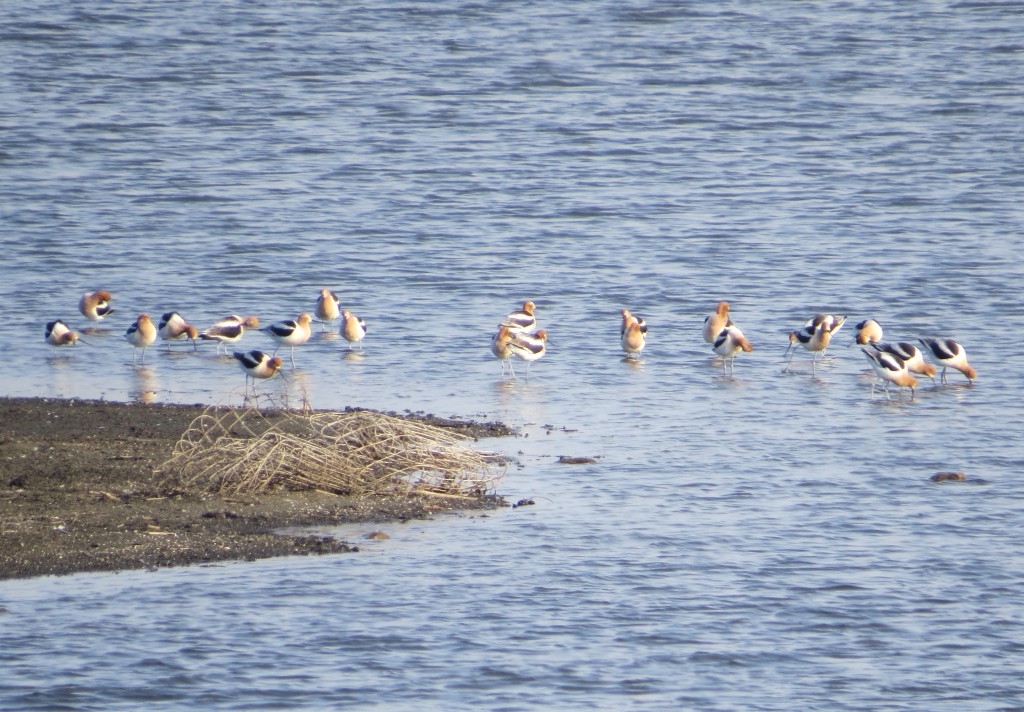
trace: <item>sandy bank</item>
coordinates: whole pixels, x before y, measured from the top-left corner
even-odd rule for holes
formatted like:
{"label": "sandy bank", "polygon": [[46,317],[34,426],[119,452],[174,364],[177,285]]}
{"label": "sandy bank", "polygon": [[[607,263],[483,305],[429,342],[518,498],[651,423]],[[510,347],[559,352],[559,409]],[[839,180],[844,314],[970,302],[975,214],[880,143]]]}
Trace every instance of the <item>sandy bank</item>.
{"label": "sandy bank", "polygon": [[[0,399],[0,579],[91,571],[160,567],[236,559],[254,559],[289,554],[318,554],[357,550],[358,543],[326,538],[283,536],[272,533],[281,527],[422,519],[444,510],[493,507],[505,504],[493,497],[470,501],[415,497],[354,498],[313,491],[282,491],[256,496],[225,497],[201,491],[164,490],[153,470],[168,458],[176,441],[205,407],[131,404],[53,399]],[[477,438],[512,435],[505,425],[431,419],[433,423]]]}

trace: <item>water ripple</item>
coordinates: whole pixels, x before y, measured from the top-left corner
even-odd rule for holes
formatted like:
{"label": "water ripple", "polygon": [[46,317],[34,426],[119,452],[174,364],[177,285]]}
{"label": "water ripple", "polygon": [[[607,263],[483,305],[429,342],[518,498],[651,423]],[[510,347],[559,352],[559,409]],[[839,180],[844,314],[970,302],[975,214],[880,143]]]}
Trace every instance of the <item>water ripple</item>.
{"label": "water ripple", "polygon": [[[6,109],[0,110],[0,247],[11,266],[0,289],[14,307],[0,328],[0,356],[19,367],[4,394],[223,403],[237,398],[236,368],[209,354],[159,354],[135,371],[121,334],[137,312],[178,309],[201,325],[233,312],[294,319],[327,286],[370,323],[364,354],[350,359],[337,339],[316,339],[300,349],[294,379],[266,384],[278,395],[303,387],[316,407],[364,406],[505,419],[523,429],[521,438],[494,444],[519,460],[500,488],[511,500],[531,496],[538,504],[489,516],[394,525],[388,544],[349,556],[2,584],[0,706],[24,709],[413,707],[519,709],[550,707],[790,710],[1013,708],[1021,694],[1017,650],[1023,571],[1017,554],[1020,376],[992,331],[1021,325],[1020,98],[1021,15],[1013,3],[968,2],[920,8],[900,3],[802,5],[595,3],[587,8],[452,2],[358,7],[313,1],[290,6],[219,4],[12,7],[0,37]],[[848,325],[815,370],[804,352],[783,375],[786,334],[819,310],[880,319],[889,339],[948,336],[964,341],[981,375],[975,385],[922,383],[913,402],[870,397],[870,375]],[[527,379],[502,380],[486,345],[498,319],[531,297],[553,343]],[[75,322],[79,294],[109,287],[118,310],[86,348],[54,353],[41,340],[41,324],[56,317]],[[701,320],[724,298],[755,347],[727,377],[700,339]],[[640,312],[652,327],[642,363],[624,362],[618,344],[618,309]],[[969,481],[933,484],[928,476],[946,468],[967,470]],[[558,465],[558,455],[600,456],[593,466]],[[265,335],[253,333],[246,346],[270,347]]]}

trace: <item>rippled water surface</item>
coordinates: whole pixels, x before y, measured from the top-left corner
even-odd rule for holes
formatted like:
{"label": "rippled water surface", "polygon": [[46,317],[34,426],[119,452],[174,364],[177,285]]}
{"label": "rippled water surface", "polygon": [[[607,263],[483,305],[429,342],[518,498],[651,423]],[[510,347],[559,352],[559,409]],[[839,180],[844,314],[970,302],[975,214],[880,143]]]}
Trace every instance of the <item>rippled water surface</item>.
{"label": "rippled water surface", "polygon": [[[3,254],[2,394],[194,403],[241,403],[243,373],[207,345],[151,348],[139,367],[121,334],[138,313],[178,310],[201,328],[227,313],[258,314],[265,323],[310,311],[320,288],[332,288],[370,327],[361,353],[326,331],[295,351],[296,368],[258,387],[279,401],[328,409],[350,405],[502,420],[521,428],[520,438],[480,444],[518,457],[499,488],[512,501],[532,496],[536,506],[387,526],[390,541],[362,543],[360,554],[0,583],[0,707],[7,709],[552,708],[999,710],[1024,706],[1024,558],[1021,554],[1021,367],[1011,338],[1021,330],[1024,6],[1018,3],[492,2],[119,3],[6,3],[0,34],[0,244]],[[849,345],[853,322],[874,316],[894,341],[946,335],[964,343],[980,376],[972,386],[956,373],[945,387],[924,380],[914,401],[872,395],[865,357]],[[553,344],[527,378],[504,379],[487,346],[497,320],[530,297]],[[724,298],[755,347],[727,378],[700,337],[701,320]],[[805,352],[783,373],[786,333],[820,310],[851,316],[813,375]],[[84,290],[110,289],[116,311],[77,347],[55,350],[43,343],[43,323],[58,318],[85,329],[75,305]],[[651,326],[641,362],[624,362],[618,343],[619,308],[636,310]],[[937,470],[966,470],[968,482],[932,484]],[[593,465],[558,465],[558,455],[597,457]],[[269,349],[268,337],[251,332],[242,345]]]}

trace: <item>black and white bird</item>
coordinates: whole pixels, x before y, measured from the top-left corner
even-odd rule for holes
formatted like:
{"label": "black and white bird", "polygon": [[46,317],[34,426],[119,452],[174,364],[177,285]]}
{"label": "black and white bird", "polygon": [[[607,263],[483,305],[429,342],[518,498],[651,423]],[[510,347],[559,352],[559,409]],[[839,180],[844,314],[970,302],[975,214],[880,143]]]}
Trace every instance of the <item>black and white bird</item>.
{"label": "black and white bird", "polygon": [[529,300],[524,302],[521,309],[514,312],[510,313],[500,322],[499,326],[506,326],[512,334],[519,334],[521,333],[532,334],[537,330],[537,320],[535,314],[535,310],[536,306],[534,302]]}
{"label": "black and white bird", "polygon": [[887,398],[889,398],[888,384],[893,383],[899,386],[901,390],[905,387],[909,387],[911,391],[911,401],[914,397],[917,381],[909,372],[905,362],[889,352],[873,350],[862,348],[862,352],[866,355],[877,377],[872,383],[872,396],[878,380],[883,382]]}
{"label": "black and white bird", "polygon": [[754,348],[738,327],[732,325],[724,328],[720,333],[713,346],[715,353],[722,357],[724,370],[729,373],[734,373],[735,359],[740,351],[751,352]]}
{"label": "black and white bird", "polygon": [[901,359],[907,366],[908,370],[912,373],[928,376],[934,380],[936,370],[935,366],[924,361],[922,352],[914,344],[907,342],[896,342],[894,343],[872,343],[871,347],[880,352],[887,352]]}
{"label": "black and white bird", "polygon": [[294,368],[294,347],[305,343],[311,338],[311,316],[307,313],[303,313],[295,320],[285,320],[276,322],[260,329],[274,340],[278,344],[272,356],[276,356],[277,351],[282,345],[290,347],[290,355],[292,367]]}
{"label": "black and white bird", "polygon": [[799,345],[813,354],[812,367],[812,375],[816,374],[816,364],[818,356],[823,354],[830,342],[832,333],[825,322],[819,322],[818,326],[806,325],[798,330],[790,332],[789,337],[790,342],[786,351],[790,356],[784,371],[788,371],[796,351],[794,346]]}
{"label": "black and white bird", "polygon": [[546,330],[540,330],[533,334],[513,334],[513,337],[509,343],[509,347],[514,355],[523,360],[527,363],[526,374],[527,380],[529,375],[530,363],[539,359],[545,355],[548,336]]}
{"label": "black and white bird", "polygon": [[280,357],[270,356],[259,350],[252,350],[247,352],[236,352],[232,354],[246,375],[245,387],[248,387],[249,379],[253,379],[253,388],[255,391],[255,380],[272,378],[282,367],[284,363]]}
{"label": "black and white bird", "polygon": [[966,351],[960,344],[951,339],[920,339],[920,343],[926,347],[932,355],[943,367],[940,382],[947,382],[946,373],[947,368],[952,368],[959,371],[965,375],[969,382],[973,383],[977,375],[976,370],[968,363]]}
{"label": "black and white bird", "polygon": [[57,320],[46,323],[45,328],[45,338],[48,343],[54,346],[74,345],[79,339],[78,333],[70,329],[66,323],[61,320]]}
{"label": "black and white bird", "polygon": [[702,329],[702,334],[705,341],[710,344],[714,344],[724,328],[734,325],[729,316],[730,304],[726,301],[720,301],[717,306],[715,312],[705,317]]}
{"label": "black and white bird", "polygon": [[211,340],[216,342],[218,353],[222,345],[227,349],[227,345],[236,343],[240,340],[247,328],[259,328],[259,318],[255,316],[242,317],[237,315],[230,315],[220,320],[199,334],[199,338],[203,340]]}
{"label": "black and white bird", "polygon": [[79,310],[85,317],[91,321],[100,321],[115,310],[109,305],[112,298],[110,292],[106,290],[97,290],[92,292],[88,292],[82,295],[79,304]]}
{"label": "black and white bird", "polygon": [[200,337],[197,329],[186,321],[177,311],[171,311],[163,314],[158,326],[158,334],[161,339],[167,342],[167,347],[170,351],[170,342],[187,338],[191,340],[193,344],[194,350],[197,350],[196,339]]}
{"label": "black and white bird", "polygon": [[142,313],[136,320],[125,332],[125,339],[133,345],[133,365],[136,361],[137,349],[142,348],[142,363],[144,364],[146,349],[155,342],[157,335],[157,330],[148,314]]}

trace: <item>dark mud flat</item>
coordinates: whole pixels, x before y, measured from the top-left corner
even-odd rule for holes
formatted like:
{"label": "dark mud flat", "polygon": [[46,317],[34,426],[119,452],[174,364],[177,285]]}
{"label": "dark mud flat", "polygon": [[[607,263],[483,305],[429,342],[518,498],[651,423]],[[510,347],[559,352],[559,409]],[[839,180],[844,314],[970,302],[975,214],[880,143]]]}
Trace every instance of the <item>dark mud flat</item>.
{"label": "dark mud flat", "polygon": [[[97,571],[162,567],[217,561],[357,551],[356,544],[323,537],[277,535],[273,531],[285,527],[424,519],[443,511],[504,507],[504,502],[493,497],[470,500],[423,497],[354,498],[315,491],[282,491],[254,496],[226,497],[199,491],[167,490],[153,471],[169,457],[176,442],[205,406],[150,405],[51,399],[0,399],[0,579]],[[421,416],[409,416],[474,437],[510,436],[513,432],[503,424],[467,422]]]}

